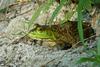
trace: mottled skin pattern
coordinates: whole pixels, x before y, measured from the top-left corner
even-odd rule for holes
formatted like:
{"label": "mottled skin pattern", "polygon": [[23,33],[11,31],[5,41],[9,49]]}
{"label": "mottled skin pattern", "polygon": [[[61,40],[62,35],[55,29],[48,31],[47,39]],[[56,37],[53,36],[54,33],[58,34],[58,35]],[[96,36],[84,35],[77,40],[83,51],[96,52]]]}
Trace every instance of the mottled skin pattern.
{"label": "mottled skin pattern", "polygon": [[[75,21],[68,21],[70,22],[66,22],[60,25],[61,24],[54,25],[48,26],[50,25],[42,25],[36,24],[36,28],[33,30],[32,31],[36,30],[37,29],[42,32],[45,31],[49,32],[47,33],[53,32],[55,36],[56,39],[52,40],[55,41],[57,45],[62,45],[73,46],[79,41],[79,37],[77,27],[77,22]],[[94,31],[91,26],[90,23],[85,23],[87,22],[83,23],[84,33],[84,38],[87,38],[93,35],[95,35]]]}
{"label": "mottled skin pattern", "polygon": [[[77,22],[75,21],[68,21],[70,22],[66,22],[62,24],[52,25],[51,26],[47,25],[41,25],[37,24],[35,25],[36,27],[28,33],[33,32],[34,32],[38,30],[38,32],[39,30],[41,34],[42,32],[46,31],[49,37],[50,35],[52,38],[52,34],[53,32],[54,36],[56,39],[51,38],[50,40],[50,38],[46,39],[44,38],[43,40],[43,38],[39,41],[41,41],[40,44],[40,45],[44,42],[42,41],[48,40],[56,43],[56,45],[55,46],[59,48],[60,47],[62,49],[66,49],[70,48],[77,45],[75,45],[78,41],[79,43],[79,37],[77,27]],[[87,22],[83,23],[83,26],[84,30],[83,28],[84,32],[84,38],[87,38],[93,35],[95,35],[94,31],[91,26],[90,23],[85,23]],[[25,43],[30,43],[31,45],[31,42],[34,42],[35,45],[36,43],[37,42],[39,38],[35,39],[37,38],[31,38],[27,35],[23,37],[18,40],[17,42],[22,41]],[[36,34],[32,35],[34,36],[38,35]]]}

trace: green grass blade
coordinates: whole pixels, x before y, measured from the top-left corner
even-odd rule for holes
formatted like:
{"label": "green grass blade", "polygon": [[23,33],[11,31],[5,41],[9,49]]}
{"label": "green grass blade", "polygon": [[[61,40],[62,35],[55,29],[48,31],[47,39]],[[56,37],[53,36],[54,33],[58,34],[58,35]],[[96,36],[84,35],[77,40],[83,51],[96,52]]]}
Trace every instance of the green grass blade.
{"label": "green grass blade", "polygon": [[78,64],[85,62],[95,62],[96,60],[96,58],[92,58],[90,57],[88,58],[80,58],[77,63]]}
{"label": "green grass blade", "polygon": [[77,7],[78,17],[78,30],[80,39],[85,46],[83,34],[83,28],[82,24],[83,20],[82,12],[87,9],[88,10],[91,6],[91,2],[92,4],[91,0],[79,0],[78,9]]}
{"label": "green grass blade", "polygon": [[46,4],[45,5],[44,9],[43,10],[44,12],[49,9],[51,5],[56,1],[54,0],[48,0]]}
{"label": "green grass blade", "polygon": [[100,54],[100,37],[98,37],[97,44],[97,50],[99,56]]}
{"label": "green grass blade", "polygon": [[78,11],[78,30],[80,39],[84,45],[84,41],[83,32],[82,19],[82,13]]}
{"label": "green grass blade", "polygon": [[34,12],[30,21],[29,22],[29,29],[30,27],[34,22],[36,19],[36,17],[37,19],[40,14],[42,10],[44,13],[45,11],[49,9],[49,8],[52,4],[54,1],[55,0],[48,0],[47,2],[43,4]]}
{"label": "green grass blade", "polygon": [[63,6],[65,4],[69,2],[69,0],[61,0],[60,4],[57,6],[52,15],[48,23],[52,23],[55,17],[57,17],[57,15],[58,15],[60,10]]}
{"label": "green grass blade", "polygon": [[60,5],[57,7],[56,8],[51,17],[49,21],[49,23],[52,23],[54,19],[58,14],[60,10],[62,7],[62,5]]}

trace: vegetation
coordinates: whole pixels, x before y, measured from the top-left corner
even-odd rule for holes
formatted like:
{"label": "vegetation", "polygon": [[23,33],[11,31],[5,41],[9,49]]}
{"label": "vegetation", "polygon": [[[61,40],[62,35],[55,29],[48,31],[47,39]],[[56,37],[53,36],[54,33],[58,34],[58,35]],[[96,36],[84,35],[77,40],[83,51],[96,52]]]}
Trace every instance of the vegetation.
{"label": "vegetation", "polygon": [[[91,37],[89,36],[95,35],[93,30],[89,23],[84,23],[83,20],[84,20],[83,18],[83,14],[86,10],[87,11],[90,13],[90,12],[93,8],[94,7],[98,8],[100,7],[99,3],[100,5],[100,0],[47,0],[46,2],[40,5],[38,9],[34,12],[32,17],[30,21],[29,22],[29,29],[34,23],[34,21],[38,18],[42,11],[42,13],[44,13],[49,10],[52,5],[56,2],[58,3],[58,4],[52,14],[48,21],[47,20],[48,25],[41,25],[37,24],[33,26],[37,26],[33,30],[29,31],[28,36],[32,38],[48,39],[50,39],[54,41],[55,41],[58,45],[60,40],[61,43],[68,43],[72,45],[70,46],[74,46],[71,44],[75,44],[79,41],[81,41],[81,43],[85,46],[86,44],[85,39]],[[81,59],[77,62],[79,63],[86,62],[93,62],[93,67],[99,67],[100,65],[100,39],[98,36],[97,39],[97,44],[96,42],[97,47],[93,49],[92,48],[89,52],[93,53],[92,54],[92,56],[87,57],[83,58],[79,58]],[[75,4],[75,7],[71,10],[66,13],[65,11],[64,19],[59,21],[61,23],[57,24],[58,25],[53,24],[55,19],[58,15],[59,14],[61,9],[65,6],[68,7],[66,6],[73,4],[71,3]],[[76,12],[77,13],[77,17],[75,21],[71,21],[70,19],[74,16],[72,15]],[[0,12],[4,12],[5,10],[6,9],[2,9],[1,11],[0,9]],[[87,35],[86,33],[88,33],[88,37]]]}
{"label": "vegetation", "polygon": [[[70,20],[70,19],[73,15],[75,12],[79,13],[78,14],[77,20],[75,21],[79,21],[75,24],[77,24],[77,26],[79,34],[80,39],[83,44],[85,44],[84,41],[83,27],[83,23],[81,22],[83,22],[83,18],[82,13],[87,10],[87,11],[91,10],[93,2],[92,0],[86,0],[88,1],[80,0],[78,4],[75,8],[76,8],[76,11],[74,11],[73,10],[68,12],[68,13],[65,14],[64,20],[61,20],[60,23],[63,23],[69,20]],[[32,26],[33,23],[40,14],[41,12],[45,13],[55,1],[59,3],[58,7],[57,5],[56,8],[52,14],[51,18],[48,20],[49,25],[53,25],[51,24],[55,21],[52,21],[56,18],[60,11],[62,7],[66,5],[66,6],[72,3],[73,1],[74,0],[60,0],[62,1],[58,0],[50,0],[46,1],[46,3],[41,5],[36,11],[33,15],[31,20],[30,21],[29,28],[31,24]],[[75,0],[76,3],[77,0]]]}
{"label": "vegetation", "polygon": [[[93,6],[97,7],[97,5],[95,4],[99,3],[100,5],[100,0],[54,0],[56,1],[52,0],[48,0],[47,2],[46,0],[46,3],[41,5],[36,11],[33,15],[31,21],[30,20],[30,25],[33,24],[33,23],[40,14],[42,10],[43,13],[45,13],[55,1],[59,3],[59,4],[53,12],[51,17],[49,21],[48,22],[51,28],[54,18],[55,20],[55,16],[56,18],[59,13],[62,7],[66,5],[66,6],[74,1],[75,4],[76,2],[77,6],[75,7],[76,9],[75,13],[76,11],[78,15],[77,18],[76,22],[77,21],[79,21],[75,24],[77,24],[77,27],[79,35],[81,41],[85,46],[84,38],[83,29],[84,31],[83,26],[83,12],[85,11],[89,11],[90,13],[90,11],[93,7]],[[100,46],[100,37],[97,42],[97,46],[96,51],[94,50],[91,51],[95,52],[92,57],[82,58],[80,59],[78,63],[90,61],[88,62],[94,62],[94,63],[93,67],[95,65],[100,66],[100,48],[99,50]],[[70,20],[70,19],[73,15],[74,11],[69,11],[71,12],[66,13],[63,21],[62,19],[60,22],[63,23],[69,20]],[[30,35],[32,36],[33,32],[32,34],[32,31]],[[44,34],[46,33],[42,34],[42,35],[46,35]],[[41,35],[40,33],[38,36]],[[53,36],[52,34],[51,36]]]}

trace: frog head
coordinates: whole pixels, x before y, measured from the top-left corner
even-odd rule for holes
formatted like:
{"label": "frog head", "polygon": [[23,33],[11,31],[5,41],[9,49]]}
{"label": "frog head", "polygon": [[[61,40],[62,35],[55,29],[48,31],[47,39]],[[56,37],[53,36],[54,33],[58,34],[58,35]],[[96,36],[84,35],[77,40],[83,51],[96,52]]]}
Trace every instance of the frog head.
{"label": "frog head", "polygon": [[55,40],[56,39],[55,36],[54,32],[48,27],[50,26],[44,25],[40,25],[36,24],[34,29],[33,30],[29,32],[28,36],[33,39],[48,39]]}

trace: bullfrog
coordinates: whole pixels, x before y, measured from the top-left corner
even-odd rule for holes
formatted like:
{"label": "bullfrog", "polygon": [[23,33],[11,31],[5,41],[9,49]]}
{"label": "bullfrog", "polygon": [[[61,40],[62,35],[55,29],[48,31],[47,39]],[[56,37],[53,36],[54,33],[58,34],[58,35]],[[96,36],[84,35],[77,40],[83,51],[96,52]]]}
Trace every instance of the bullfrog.
{"label": "bullfrog", "polygon": [[[62,24],[47,25],[43,25],[35,24],[35,28],[33,29],[24,37],[21,39],[26,39],[36,42],[36,40],[46,41],[46,40],[57,43],[53,46],[58,46],[58,45],[63,49],[67,49],[73,47],[76,43],[80,41],[77,28],[77,21],[67,21],[69,22],[65,22]],[[95,33],[93,29],[92,28],[90,23],[84,22],[83,24],[84,38],[88,38],[93,35],[95,35]]]}
{"label": "bullfrog", "polygon": [[[32,29],[28,35],[30,38],[35,39],[33,38],[42,39],[47,39],[56,43],[56,45],[60,45],[63,46],[61,45],[65,46],[65,44],[67,48],[74,46],[76,43],[80,41],[77,28],[77,21],[70,21],[66,22],[62,24],[50,25],[52,26],[48,25],[42,25],[36,24],[36,27],[33,31]],[[83,25],[84,37],[85,39],[91,37],[89,36],[95,35],[95,33],[91,26],[91,24],[87,22],[84,22]]]}

